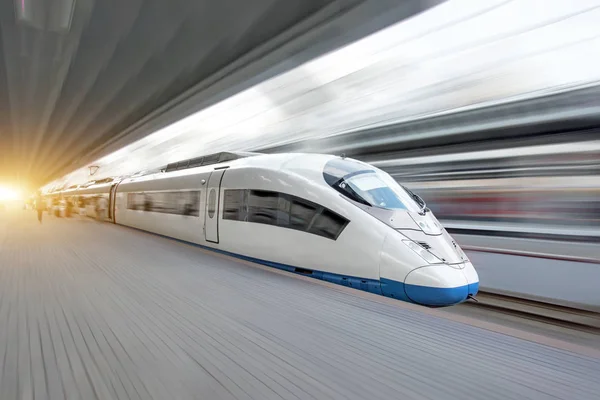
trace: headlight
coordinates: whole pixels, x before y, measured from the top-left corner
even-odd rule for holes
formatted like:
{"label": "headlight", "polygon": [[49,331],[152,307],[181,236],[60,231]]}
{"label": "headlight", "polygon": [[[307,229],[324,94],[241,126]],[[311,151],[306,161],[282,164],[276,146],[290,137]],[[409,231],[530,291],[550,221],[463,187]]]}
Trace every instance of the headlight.
{"label": "headlight", "polygon": [[424,233],[431,235],[439,235],[441,232],[440,224],[434,221],[423,220],[418,222],[419,227],[423,230]]}
{"label": "headlight", "polygon": [[418,255],[428,263],[433,264],[443,263],[441,260],[421,246],[417,243],[409,240],[403,240],[402,242],[414,252]]}
{"label": "headlight", "polygon": [[408,213],[414,221],[420,228],[423,232],[429,235],[438,235],[442,233],[442,227],[433,214],[429,211],[425,216],[417,216],[412,213]]}

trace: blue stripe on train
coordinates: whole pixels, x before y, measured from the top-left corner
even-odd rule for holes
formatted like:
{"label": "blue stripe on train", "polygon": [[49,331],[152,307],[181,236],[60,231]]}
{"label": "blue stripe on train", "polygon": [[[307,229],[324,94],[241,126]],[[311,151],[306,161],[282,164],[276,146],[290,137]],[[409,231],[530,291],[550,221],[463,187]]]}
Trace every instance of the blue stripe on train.
{"label": "blue stripe on train", "polygon": [[301,275],[308,276],[341,285],[358,289],[377,294],[382,295],[380,283],[379,280],[348,276],[316,270],[310,270],[299,267],[242,255],[235,253],[217,249],[202,245],[190,243],[202,248],[233,257],[283,270]]}
{"label": "blue stripe on train", "polygon": [[478,283],[470,284],[452,288],[441,288],[407,284],[389,279],[381,278],[380,281],[383,294],[390,297],[397,297],[405,301],[431,306],[446,306],[460,303],[466,300],[469,295],[476,296],[478,289]]}
{"label": "blue stripe on train", "polygon": [[298,274],[308,276],[341,285],[397,299],[408,302],[431,306],[446,306],[460,303],[466,300],[469,295],[475,296],[478,293],[479,282],[454,288],[443,288],[431,287],[407,284],[393,280],[382,278],[378,280],[348,276],[316,270],[309,270],[275,262],[260,259],[237,254],[200,245],[197,246],[238,258],[284,270]]}
{"label": "blue stripe on train", "polygon": [[302,275],[361,290],[408,302],[431,306],[446,306],[456,304],[466,300],[468,296],[477,294],[479,282],[455,288],[438,288],[406,284],[393,280],[383,278],[379,280],[348,276],[316,270],[310,270],[294,266],[261,259],[226,251],[148,231],[133,227],[129,228],[146,232],[169,239],[188,244],[229,256]]}

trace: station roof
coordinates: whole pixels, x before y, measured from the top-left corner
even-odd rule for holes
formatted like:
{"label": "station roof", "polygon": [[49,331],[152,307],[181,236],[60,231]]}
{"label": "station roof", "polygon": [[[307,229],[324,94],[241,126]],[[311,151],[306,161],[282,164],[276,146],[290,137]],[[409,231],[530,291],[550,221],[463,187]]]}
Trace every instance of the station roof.
{"label": "station roof", "polygon": [[313,46],[312,56],[321,54],[367,33],[419,12],[434,2],[422,0],[222,0],[95,0],[0,0],[0,149],[0,178],[29,177],[41,184],[47,182],[150,133],[146,131],[131,131],[142,121],[150,121],[185,103],[170,119],[175,120],[217,100],[214,93],[230,96],[254,79],[262,79],[295,66],[309,55],[300,51]]}
{"label": "station roof", "polygon": [[[407,20],[394,24],[328,53],[315,56],[301,63],[302,57],[293,57],[299,65],[241,90],[180,118],[159,118],[136,126],[127,139],[140,138],[128,144],[115,142],[112,150],[93,159],[102,177],[156,168],[204,154],[235,151],[343,153],[351,157],[379,159],[382,152],[393,152],[393,159],[401,152],[426,148],[522,134],[535,135],[550,128],[558,132],[568,126],[597,125],[600,72],[600,56],[595,56],[600,40],[597,34],[598,0],[576,3],[548,2],[545,13],[536,12],[539,3],[526,0],[455,1],[451,0]],[[61,177],[59,181],[82,182],[88,178],[88,168],[73,168],[72,172]],[[355,13],[356,21],[363,21],[368,12]],[[388,2],[385,15],[394,14]],[[347,24],[342,32],[347,33],[353,24]],[[403,13],[396,10],[395,20]]]}

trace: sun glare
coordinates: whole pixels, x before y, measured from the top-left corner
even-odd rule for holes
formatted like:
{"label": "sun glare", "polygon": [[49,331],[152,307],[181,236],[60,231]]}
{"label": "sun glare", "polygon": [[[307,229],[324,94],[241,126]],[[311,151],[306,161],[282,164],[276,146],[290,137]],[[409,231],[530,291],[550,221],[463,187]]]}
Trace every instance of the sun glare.
{"label": "sun glare", "polygon": [[19,200],[23,197],[22,196],[21,192],[17,189],[9,187],[4,186],[0,186],[0,201],[14,201]]}

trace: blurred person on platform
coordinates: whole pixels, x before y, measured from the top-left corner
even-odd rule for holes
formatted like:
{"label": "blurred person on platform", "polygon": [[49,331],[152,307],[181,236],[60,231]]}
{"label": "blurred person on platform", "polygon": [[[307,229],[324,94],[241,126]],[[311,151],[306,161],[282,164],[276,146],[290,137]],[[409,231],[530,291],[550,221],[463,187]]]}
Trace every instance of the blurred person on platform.
{"label": "blurred person on platform", "polygon": [[42,223],[43,212],[46,208],[46,205],[44,200],[40,191],[39,190],[36,197],[35,204],[36,208],[39,222]]}

